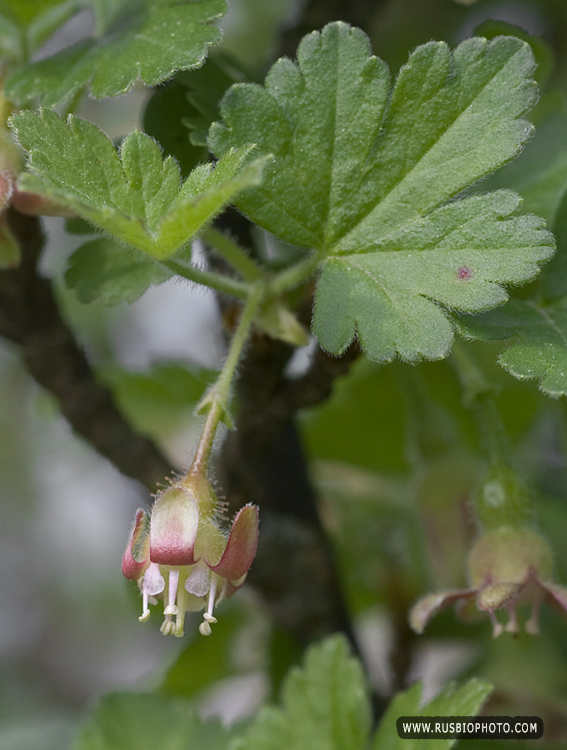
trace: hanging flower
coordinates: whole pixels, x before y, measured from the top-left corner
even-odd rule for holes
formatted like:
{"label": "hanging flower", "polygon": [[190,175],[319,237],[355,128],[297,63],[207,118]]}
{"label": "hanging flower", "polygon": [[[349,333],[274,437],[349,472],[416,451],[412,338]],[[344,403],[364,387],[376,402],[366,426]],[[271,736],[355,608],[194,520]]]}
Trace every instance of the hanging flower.
{"label": "hanging flower", "polygon": [[235,592],[243,583],[256,553],[258,537],[258,508],[249,504],[238,512],[227,535],[221,528],[218,510],[218,500],[209,482],[200,476],[193,475],[180,480],[159,493],[149,515],[144,510],[138,510],[122,563],[122,572],[126,578],[137,581],[142,594],[142,614],[139,619],[146,622],[150,615],[149,605],[156,605],[161,598],[164,603],[164,620],[160,631],[166,635],[182,636],[186,611],[206,610],[199,630],[204,635],[210,635],[212,623],[216,622],[213,612],[215,605]]}
{"label": "hanging flower", "polygon": [[[417,602],[410,612],[410,624],[416,632],[421,633],[431,617],[439,611],[454,602],[465,604],[470,601],[474,601],[479,610],[487,612],[492,622],[494,638],[505,631],[516,634],[519,630],[516,606],[531,603],[531,614],[525,625],[526,632],[536,635],[539,631],[539,611],[542,603],[546,602],[567,613],[567,588],[553,583],[551,579],[553,560],[551,549],[542,535],[528,526],[517,528],[507,524],[488,531],[479,537],[469,555],[470,588],[448,590],[427,595]],[[504,627],[497,617],[496,610],[507,609],[509,619]]]}

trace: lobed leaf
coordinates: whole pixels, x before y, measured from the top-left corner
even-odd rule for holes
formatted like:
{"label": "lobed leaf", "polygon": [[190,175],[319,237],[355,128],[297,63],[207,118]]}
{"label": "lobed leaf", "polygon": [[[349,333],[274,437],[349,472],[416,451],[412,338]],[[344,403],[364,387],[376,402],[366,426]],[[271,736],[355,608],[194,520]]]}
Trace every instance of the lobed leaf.
{"label": "lobed leaf", "polygon": [[257,143],[257,153],[274,154],[261,185],[242,192],[234,202],[255,222],[288,242],[319,250],[322,268],[317,287],[313,329],[324,349],[340,355],[357,334],[368,356],[381,362],[397,355],[409,361],[446,356],[453,337],[452,323],[440,305],[470,313],[489,308],[507,300],[501,284],[522,283],[537,274],[537,264],[551,255],[554,241],[537,218],[515,216],[520,199],[507,192],[448,202],[469,185],[514,157],[533,130],[520,115],[535,102],[534,61],[529,45],[512,37],[465,40],[452,54],[444,43],[432,42],[417,48],[400,72],[391,92],[386,64],[371,55],[366,34],[339,21],[305,37],[299,45],[296,65],[286,58],[275,63],[263,85],[237,84],[228,91],[220,105],[224,123],[214,123],[209,134],[210,147],[217,156],[248,141]]}
{"label": "lobed leaf", "polygon": [[107,231],[118,239],[160,260],[169,258],[221,210],[240,190],[259,181],[264,160],[254,160],[241,170],[242,162],[250,152],[250,147],[227,152],[214,168],[211,164],[198,165],[182,184],[179,167],[172,157],[163,158],[160,148],[152,138],[137,131],[126,136],[118,152],[104,133],[91,123],[69,114],[66,122],[52,111],[43,109],[38,112],[27,111],[12,117],[13,129],[20,143],[29,154],[28,165],[29,171],[20,177],[20,188],[57,200],[99,228]]}
{"label": "lobed leaf", "polygon": [[362,750],[366,747],[370,726],[370,708],[360,664],[348,654],[348,647],[343,637],[335,636],[309,649],[303,668],[293,668],[284,681],[282,708],[264,707],[253,721],[238,747],[248,750],[303,750],[308,747],[314,750]]}
{"label": "lobed leaf", "polygon": [[382,242],[377,252],[341,255],[328,260],[319,279],[313,321],[313,325],[323,349],[340,354],[348,347],[356,332],[367,355],[377,361],[392,360],[397,353],[403,360],[438,359],[448,354],[453,338],[453,326],[443,307],[471,313],[488,309],[507,301],[507,295],[500,282],[518,283],[538,273],[537,263],[550,255],[550,235],[541,230],[543,222],[532,216],[512,216],[519,203],[518,195],[507,191],[499,191],[488,195],[471,197],[442,207]]}
{"label": "lobed leaf", "polygon": [[531,301],[511,300],[503,309],[492,311],[476,318],[459,321],[459,328],[463,334],[472,338],[484,340],[499,340],[512,339],[516,340],[499,357],[498,362],[512,375],[520,380],[539,379],[541,390],[549,396],[558,397],[567,394],[567,299],[564,298],[548,305]]}
{"label": "lobed leaf", "polygon": [[203,63],[208,47],[220,41],[220,31],[211,23],[226,14],[227,7],[226,0],[121,0],[109,9],[97,7],[97,18],[108,24],[101,28],[98,37],[84,40],[45,59],[24,66],[13,73],[6,81],[6,95],[17,104],[22,105],[38,97],[44,106],[56,107],[88,85],[93,98],[102,98],[120,95],[131,89],[138,78],[151,87],[172,77],[176,71],[198,67]]}

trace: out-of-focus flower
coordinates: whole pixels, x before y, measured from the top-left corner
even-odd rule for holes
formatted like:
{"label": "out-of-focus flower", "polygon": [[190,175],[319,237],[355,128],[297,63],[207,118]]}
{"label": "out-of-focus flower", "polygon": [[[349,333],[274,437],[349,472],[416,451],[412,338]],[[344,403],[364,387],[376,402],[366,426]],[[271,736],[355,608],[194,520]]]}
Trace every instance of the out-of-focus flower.
{"label": "out-of-focus flower", "polygon": [[[565,613],[567,609],[567,589],[552,582],[553,553],[545,538],[532,527],[533,517],[531,493],[521,478],[507,464],[498,464],[491,467],[478,491],[475,504],[477,517],[484,530],[471,549],[468,559],[468,575],[470,586],[464,589],[452,589],[426,595],[415,604],[410,613],[410,625],[420,634],[431,617],[439,611],[454,602],[465,608],[468,603],[475,603],[478,609],[488,613],[492,623],[494,638],[505,630],[514,634],[519,631],[517,605],[531,604],[531,614],[525,625],[525,631],[534,634],[538,633],[541,603],[547,602]],[[507,609],[509,619],[505,627],[498,621],[496,610]]]}
{"label": "out-of-focus flower", "polygon": [[126,578],[137,581],[143,599],[141,621],[146,621],[150,615],[149,605],[158,604],[158,598],[164,601],[164,620],[160,631],[166,635],[183,636],[185,612],[206,609],[199,630],[204,635],[211,635],[210,624],[216,622],[213,612],[215,605],[235,592],[243,583],[256,553],[259,521],[257,506],[247,505],[236,514],[229,534],[222,531],[217,498],[209,482],[200,476],[189,476],[178,481],[159,493],[149,515],[139,509],[122,562],[122,572]]}
{"label": "out-of-focus flower", "polygon": [[[497,638],[504,630],[516,634],[519,630],[516,606],[531,603],[531,614],[524,627],[528,633],[537,634],[539,630],[539,611],[542,603],[547,602],[567,612],[567,589],[551,581],[553,559],[551,549],[541,534],[528,527],[518,528],[502,526],[482,535],[473,546],[469,558],[469,569],[470,587],[465,589],[453,589],[427,595],[417,602],[410,612],[410,625],[420,634],[430,618],[440,610],[454,602],[475,601],[478,609],[488,613],[493,625],[493,636]],[[510,618],[504,627],[495,615],[498,609],[506,609]]]}

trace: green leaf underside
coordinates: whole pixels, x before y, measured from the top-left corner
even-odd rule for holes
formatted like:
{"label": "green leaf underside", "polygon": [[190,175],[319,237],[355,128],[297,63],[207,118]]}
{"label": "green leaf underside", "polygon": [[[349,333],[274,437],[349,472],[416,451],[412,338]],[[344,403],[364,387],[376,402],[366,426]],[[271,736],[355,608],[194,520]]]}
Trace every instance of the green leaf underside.
{"label": "green leaf underside", "polygon": [[152,285],[159,284],[171,277],[173,273],[160,264],[151,262],[148,258],[118,244],[110,238],[103,237],[84,243],[71,255],[65,277],[66,284],[75,290],[81,302],[88,303],[98,299],[108,305],[114,305],[124,302],[130,303],[135,301]]}
{"label": "green leaf underside", "polygon": [[120,95],[130,90],[138,78],[151,87],[171,78],[176,71],[198,67],[204,61],[207,48],[220,40],[220,31],[211,23],[226,14],[226,0],[122,0],[119,12],[105,31],[98,39],[85,40],[46,59],[24,66],[9,77],[6,83],[6,95],[20,106],[39,96],[44,106],[55,107],[88,85],[93,97],[102,98]]}
{"label": "green leaf underside", "polygon": [[499,362],[507,371],[520,380],[539,379],[541,390],[549,396],[558,397],[567,394],[567,299],[563,298],[552,304],[546,305],[526,301],[512,300],[501,310],[495,310],[478,317],[460,321],[459,328],[464,335],[472,338],[484,340],[500,340],[513,338],[517,340],[499,356]]}
{"label": "green leaf underside", "polygon": [[420,708],[422,692],[422,684],[418,682],[402,693],[398,693],[390,703],[377,731],[371,750],[442,750],[449,750],[456,745],[457,740],[453,739],[422,740],[416,739],[412,740],[402,739],[397,735],[396,720],[401,716],[425,717],[430,716],[476,716],[491,692],[491,685],[472,678],[472,680],[457,689],[452,684],[426,705]]}
{"label": "green leaf underside", "polygon": [[211,164],[198,165],[181,184],[179,165],[170,157],[163,159],[161,149],[151,137],[136,131],[126,136],[118,152],[104,133],[91,123],[69,114],[66,122],[51,110],[27,111],[13,117],[13,128],[20,143],[29,153],[28,167],[30,171],[22,175],[19,184],[22,189],[41,194],[59,201],[99,228],[107,231],[121,241],[162,260],[169,258],[221,210],[240,190],[259,181],[264,160],[255,160],[240,168],[251,147],[227,152],[214,169]]}
{"label": "green leaf underside", "polygon": [[362,750],[366,747],[370,724],[370,708],[360,664],[348,654],[348,646],[342,637],[337,636],[328,639],[320,644],[309,649],[303,668],[293,668],[284,681],[282,700],[283,708],[269,707],[263,708],[254,720],[239,747],[249,750],[304,750],[308,748],[319,748],[327,750]]}
{"label": "green leaf underside", "polygon": [[[553,241],[537,218],[513,216],[520,200],[508,192],[446,203],[475,181],[515,157],[532,131],[530,124],[518,118],[536,99],[532,54],[528,45],[512,37],[500,37],[491,42],[476,37],[464,42],[451,54],[444,43],[433,42],[418,48],[401,71],[391,92],[386,64],[370,55],[368,39],[361,31],[338,22],[304,38],[299,46],[297,66],[286,58],[275,63],[263,86],[242,83],[231,88],[220,105],[225,124],[214,123],[209,134],[210,147],[217,156],[245,142],[256,142],[258,152],[275,155],[260,186],[243,191],[234,203],[259,225],[287,241],[303,247],[317,248],[325,262],[318,284],[313,329],[324,349],[340,355],[357,333],[369,357],[383,362],[398,354],[408,361],[445,356],[452,342],[452,325],[438,303],[467,313],[487,309],[507,300],[500,284],[525,282],[537,272],[537,263],[552,255]],[[463,267],[474,272],[465,280]]]}

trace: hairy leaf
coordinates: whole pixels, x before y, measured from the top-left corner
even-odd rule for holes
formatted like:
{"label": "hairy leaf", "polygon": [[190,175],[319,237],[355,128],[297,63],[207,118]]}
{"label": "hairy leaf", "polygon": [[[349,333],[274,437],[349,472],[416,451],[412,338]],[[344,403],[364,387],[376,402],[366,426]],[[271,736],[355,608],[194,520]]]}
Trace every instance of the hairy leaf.
{"label": "hairy leaf", "polygon": [[135,429],[142,434],[155,435],[167,434],[183,425],[187,427],[187,422],[215,374],[212,370],[195,367],[186,363],[159,363],[146,372],[134,372],[111,366],[103,368],[98,374],[102,382],[110,388],[117,405]]}
{"label": "hairy leaf", "polygon": [[47,58],[23,67],[12,74],[6,82],[6,93],[9,98],[21,106],[38,96],[44,106],[55,107],[88,85],[93,97],[102,98],[120,95],[130,90],[138,78],[148,85],[155,85],[171,78],[176,71],[198,67],[203,63],[208,47],[220,41],[220,31],[211,23],[226,13],[226,0],[121,0],[112,4],[111,13],[107,7],[97,14],[99,20],[107,21],[108,25],[100,29],[99,37],[84,40]]}
{"label": "hairy leaf", "polygon": [[319,280],[313,325],[323,348],[338,354],[346,349],[357,331],[361,344],[370,358],[379,361],[392,359],[397,352],[401,358],[411,361],[419,358],[438,359],[446,355],[453,338],[452,325],[442,307],[471,312],[489,309],[507,300],[507,295],[499,282],[518,283],[537,274],[537,262],[550,254],[550,236],[540,229],[542,222],[532,216],[512,217],[519,202],[518,196],[508,191],[501,191],[448,204],[383,242],[379,252],[349,254],[329,259]]}
{"label": "hairy leaf", "polygon": [[426,717],[431,716],[476,716],[492,689],[490,685],[475,679],[473,679],[456,690],[454,684],[448,687],[428,704],[420,707],[422,688],[421,683],[416,683],[407,690],[397,695],[391,702],[374,737],[373,750],[439,750],[450,750],[456,743],[456,739],[418,740],[401,739],[397,733],[396,720],[402,716]]}
{"label": "hairy leaf", "polygon": [[131,249],[122,247],[110,238],[102,237],[83,244],[71,255],[65,277],[67,285],[75,290],[81,302],[88,303],[98,299],[109,305],[135,301],[153,284],[160,284],[174,274],[166,268]]}
{"label": "hairy leaf", "polygon": [[282,708],[268,707],[261,710],[250,726],[244,738],[236,747],[248,750],[342,750],[362,750],[366,747],[370,724],[370,708],[364,685],[364,680],[360,664],[348,654],[348,647],[343,637],[335,636],[309,649],[303,668],[293,668],[284,681]]}
{"label": "hairy leaf", "polygon": [[80,216],[124,242],[158,259],[167,259],[189,240],[242,189],[259,181],[263,160],[253,160],[244,169],[240,168],[251,148],[229,151],[214,168],[211,164],[198,165],[181,184],[179,165],[170,157],[163,159],[160,147],[151,137],[136,131],[126,136],[118,152],[104,133],[91,123],[69,114],[67,122],[51,111],[43,109],[37,113],[29,111],[13,116],[13,127],[19,141],[29,154],[28,166],[30,171],[20,177],[20,188],[51,197],[67,206]]}
{"label": "hairy leaf", "polygon": [[516,341],[499,356],[499,363],[515,377],[521,380],[539,379],[541,391],[552,397],[557,397],[567,394],[567,299],[563,299],[547,305],[529,301],[511,300],[503,309],[492,311],[476,318],[459,321],[459,327],[463,334],[473,338],[485,340],[502,340],[512,338]]}
{"label": "hairy leaf", "polygon": [[340,355],[357,334],[369,357],[380,361],[392,359],[397,354],[408,361],[446,356],[453,338],[452,324],[440,305],[472,313],[501,304],[508,298],[501,284],[525,282],[537,272],[537,264],[551,255],[554,242],[538,218],[514,215],[520,199],[508,192],[447,202],[475,181],[516,156],[533,128],[519,117],[536,99],[532,54],[527,44],[510,36],[488,41],[477,37],[463,42],[452,54],[444,43],[434,42],[419,47],[401,70],[391,92],[386,64],[369,55],[369,41],[361,31],[337,22],[302,39],[296,65],[286,58],[275,63],[263,85],[241,84],[231,87],[220,105],[225,124],[214,123],[208,139],[215,154],[254,140],[258,152],[274,154],[261,186],[244,191],[235,202],[251,219],[288,242],[318,250],[322,267],[317,289],[313,327],[323,349]]}

